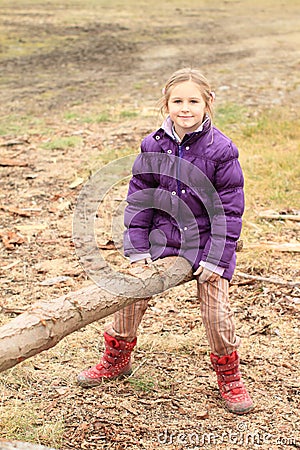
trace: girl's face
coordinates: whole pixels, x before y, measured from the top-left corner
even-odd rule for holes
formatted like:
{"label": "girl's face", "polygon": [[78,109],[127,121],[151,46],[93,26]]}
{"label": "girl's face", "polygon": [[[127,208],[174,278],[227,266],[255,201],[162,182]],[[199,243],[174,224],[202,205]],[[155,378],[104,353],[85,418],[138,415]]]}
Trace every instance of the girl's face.
{"label": "girl's face", "polygon": [[202,123],[206,112],[206,105],[201,93],[199,86],[191,80],[174,85],[172,89],[167,104],[167,111],[174,124],[175,131],[182,140],[185,134],[195,131]]}

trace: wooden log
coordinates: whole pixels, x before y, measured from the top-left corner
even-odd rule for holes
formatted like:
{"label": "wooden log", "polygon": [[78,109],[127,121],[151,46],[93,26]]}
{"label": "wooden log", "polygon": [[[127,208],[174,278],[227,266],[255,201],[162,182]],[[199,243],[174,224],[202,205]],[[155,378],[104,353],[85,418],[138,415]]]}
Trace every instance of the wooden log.
{"label": "wooden log", "polygon": [[[118,272],[116,278],[110,277],[104,266],[103,272],[107,289],[94,284],[50,301],[43,301],[33,304],[24,312],[17,317],[0,328],[0,373],[37,354],[53,347],[65,337],[72,333],[93,322],[104,318],[142,298],[147,298],[193,279],[192,269],[189,263],[183,257],[168,257],[148,266],[137,266],[126,271]],[[235,275],[258,281],[267,282],[289,286],[298,286],[298,283],[260,277],[238,272]]]}
{"label": "wooden log", "polygon": [[0,372],[10,368],[30,357],[51,348],[68,335],[95,321],[103,318],[140,299],[149,297],[192,279],[193,275],[190,264],[183,257],[168,257],[148,266],[138,266],[122,273],[123,278],[118,275],[115,280],[110,278],[106,275],[108,290],[101,288],[95,284],[70,293],[51,301],[43,301],[35,303],[24,312],[14,319],[0,328]]}

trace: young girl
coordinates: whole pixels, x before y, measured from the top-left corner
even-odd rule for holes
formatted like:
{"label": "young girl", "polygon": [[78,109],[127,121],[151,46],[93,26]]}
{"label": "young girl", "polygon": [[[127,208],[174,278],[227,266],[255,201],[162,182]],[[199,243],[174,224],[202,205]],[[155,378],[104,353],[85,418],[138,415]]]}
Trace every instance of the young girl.
{"label": "young girl", "polygon": [[[166,117],[161,127],[143,140],[140,153],[133,167],[133,176],[130,182],[125,217],[124,249],[132,264],[149,264],[154,260],[176,255],[184,256],[192,264],[197,281],[199,305],[211,351],[210,359],[217,376],[220,393],[229,411],[242,415],[253,409],[253,403],[243,383],[239,369],[238,348],[241,340],[236,336],[234,321],[228,298],[228,285],[234,271],[236,260],[236,244],[240,235],[244,207],[243,176],[238,159],[238,150],[231,140],[219,131],[212,123],[214,94],[206,78],[196,69],[185,68],[175,72],[168,80],[163,90],[162,111]],[[114,379],[131,374],[131,353],[136,344],[138,327],[146,310],[149,299],[144,299],[126,307],[114,314],[112,323],[108,324],[104,334],[105,352],[99,364],[79,374],[78,381],[82,387],[98,386],[104,379]],[[184,206],[192,212],[193,220],[184,212]],[[149,206],[149,196],[153,197],[154,207]],[[152,166],[150,161],[157,161]]]}

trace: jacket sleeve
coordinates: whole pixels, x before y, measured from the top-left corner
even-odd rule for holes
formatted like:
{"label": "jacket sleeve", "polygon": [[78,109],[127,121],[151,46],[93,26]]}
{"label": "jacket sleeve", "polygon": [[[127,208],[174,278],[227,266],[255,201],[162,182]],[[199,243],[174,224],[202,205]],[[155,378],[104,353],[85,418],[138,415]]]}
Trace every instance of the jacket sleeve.
{"label": "jacket sleeve", "polygon": [[129,184],[127,199],[127,205],[125,209],[124,218],[125,231],[124,234],[124,252],[125,256],[135,255],[149,253],[150,249],[149,237],[149,233],[151,229],[153,215],[154,211],[153,206],[153,191],[157,185],[155,178],[155,174],[152,173],[151,162],[153,155],[146,152],[146,142],[142,141],[141,152],[135,160],[132,171],[132,177]]}
{"label": "jacket sleeve", "polygon": [[215,192],[214,193],[214,203],[213,212],[211,215],[211,235],[203,251],[202,260],[219,267],[228,268],[236,249],[237,240],[239,239],[242,227],[242,217],[244,210],[244,179],[241,167],[238,158],[238,150],[234,144],[230,143],[224,156],[218,163],[216,167],[214,183]]}

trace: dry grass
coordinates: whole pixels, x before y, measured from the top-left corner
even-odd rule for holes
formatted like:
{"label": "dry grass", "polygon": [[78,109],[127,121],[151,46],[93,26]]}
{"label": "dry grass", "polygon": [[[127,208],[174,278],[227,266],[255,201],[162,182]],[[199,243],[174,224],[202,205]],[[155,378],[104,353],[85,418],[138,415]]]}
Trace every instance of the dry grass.
{"label": "dry grass", "polygon": [[[131,0],[124,5],[93,0],[43,4],[39,1],[18,1],[13,12],[9,0],[0,3],[6,20],[1,29],[1,60],[8,61],[2,82],[4,100],[0,106],[2,144],[22,138],[23,144],[1,147],[4,157],[27,159],[29,167],[1,168],[1,201],[10,206],[38,209],[27,219],[4,210],[0,231],[21,233],[25,241],[9,249],[1,242],[3,259],[1,275],[2,307],[23,308],[39,299],[53,298],[90,283],[79,265],[71,243],[72,213],[79,190],[69,188],[70,183],[79,176],[87,177],[109,161],[137,151],[142,137],[157,126],[158,117],[154,110],[161,82],[176,66],[194,62],[210,74],[217,88],[216,122],[238,145],[246,182],[246,208],[243,231],[244,249],[238,256],[238,269],[244,272],[295,281],[299,279],[299,254],[254,249],[249,245],[263,241],[299,242],[299,222],[259,220],[258,213],[264,209],[291,210],[299,209],[299,125],[294,108],[297,92],[297,2],[290,0],[284,9],[278,1],[264,0],[259,8],[249,1],[218,4],[195,0],[173,2],[173,21],[168,27],[170,3],[158,6],[156,0],[141,2],[139,11]],[[197,448],[218,449],[253,448],[258,439],[261,450],[299,448],[299,289],[243,280],[235,277],[230,289],[238,333],[243,339],[241,351],[243,373],[257,407],[255,412],[245,418],[236,417],[224,410],[217,391],[215,377],[209,365],[209,351],[199,311],[193,282],[153,298],[141,327],[134,365],[137,370],[128,380],[105,384],[94,390],[83,390],[76,386],[76,373],[99,359],[98,340],[103,330],[103,320],[67,337],[54,348],[27,361],[0,375],[0,437],[40,443],[62,449],[145,449],[166,448],[173,450]],[[60,275],[70,276],[65,284],[42,287],[39,282]],[[112,58],[109,49],[109,34],[121,50]],[[0,312],[0,324],[7,323],[16,314]],[[99,229],[99,240],[109,239],[110,229]],[[124,197],[124,185],[112,191],[117,199]],[[61,56],[63,48],[65,65],[61,66],[55,51]],[[116,256],[111,252],[106,252],[112,262]],[[68,6],[68,14],[63,14],[63,5]],[[109,218],[109,202],[104,220]],[[14,262],[13,269],[4,269]]]}
{"label": "dry grass", "polygon": [[[297,377],[297,360],[299,356],[299,306],[296,301],[300,290],[252,282],[243,285],[243,280],[235,278],[231,290],[232,305],[235,311],[238,333],[244,339],[241,351],[243,373],[257,406],[255,412],[246,418],[237,418],[224,411],[218,396],[214,375],[209,366],[209,352],[195,295],[195,286],[193,282],[160,295],[154,298],[142,324],[134,365],[137,370],[128,380],[106,384],[92,391],[83,391],[75,385],[76,374],[85,366],[91,364],[99,358],[98,341],[103,329],[103,321],[93,324],[66,338],[53,349],[0,375],[1,397],[1,438],[17,439],[50,445],[61,449],[82,448],[121,449],[125,438],[129,449],[147,449],[160,448],[167,435],[170,449],[189,448],[188,442],[196,443],[205,438],[207,443],[202,448],[228,448],[228,444],[216,436],[224,435],[228,441],[232,433],[238,433],[239,439],[266,439],[266,434],[272,432],[271,440],[261,443],[261,449],[271,448],[266,444],[272,443],[272,449],[285,448],[275,442],[297,442],[299,383]],[[264,251],[247,248],[249,243],[261,240],[292,241],[298,239],[298,224],[289,222],[271,222],[258,220],[256,212],[271,206],[279,210],[286,204],[274,198],[269,205],[273,173],[267,174],[260,192],[250,182],[255,176],[250,158],[242,149],[242,159],[248,185],[247,204],[257,195],[256,210],[247,210],[243,236],[245,248],[238,256],[238,269],[245,272],[291,280],[299,279],[299,257],[295,254]],[[26,261],[33,252],[37,267],[44,267],[44,272],[37,271],[34,267],[16,267],[10,275],[18,285],[6,298],[3,305],[11,307],[32,302],[37,297],[55,296],[89,282],[83,278],[75,279],[63,288],[58,286],[39,288],[37,281],[53,276],[66,274],[68,263],[56,258],[63,256],[56,243],[48,251],[54,260],[52,265],[47,261],[41,266],[41,256],[35,249],[38,242],[30,240],[30,244],[17,253]],[[236,138],[243,141],[243,147],[263,159],[264,133],[256,135],[256,140],[263,143],[257,148],[242,128]],[[65,211],[57,216],[58,230],[65,234],[70,212]],[[281,124],[275,110],[272,125],[279,146],[285,137],[278,139],[277,131]],[[295,159],[290,158],[291,165],[285,164],[285,172],[294,177],[296,169]],[[124,185],[114,189],[114,197],[118,198],[124,195]],[[280,167],[282,154],[274,153],[274,166]],[[185,448],[180,443],[180,433],[186,433]],[[110,237],[108,231],[102,230],[99,240]],[[67,251],[71,273],[75,266]],[[12,287],[4,277],[4,286],[8,292]],[[11,317],[2,314],[1,322],[7,322]],[[291,153],[296,150],[296,139],[290,147]],[[293,201],[288,204],[288,208],[297,208]],[[296,186],[290,183],[289,188],[293,193]],[[114,254],[108,252],[108,258],[114,259]],[[65,152],[75,152],[69,146]],[[284,192],[285,199],[289,198],[289,192]],[[248,436],[241,429],[247,427]],[[267,132],[272,136],[270,125]]]}

